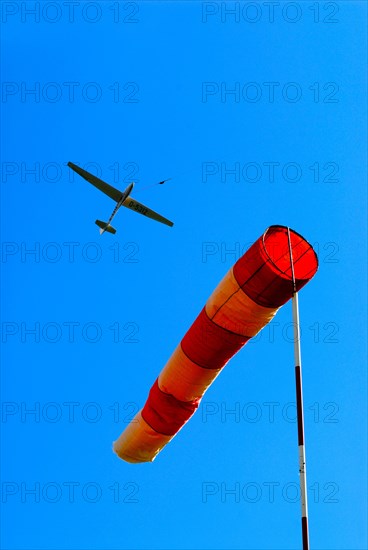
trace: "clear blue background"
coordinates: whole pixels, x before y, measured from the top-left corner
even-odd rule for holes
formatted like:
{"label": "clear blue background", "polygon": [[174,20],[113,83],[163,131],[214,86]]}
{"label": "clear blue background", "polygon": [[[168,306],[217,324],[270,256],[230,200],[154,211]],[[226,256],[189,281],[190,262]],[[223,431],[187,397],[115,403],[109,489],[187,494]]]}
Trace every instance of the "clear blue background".
{"label": "clear blue background", "polygon": [[[111,444],[145,400],[151,384],[221,278],[239,256],[270,224],[290,225],[315,245],[321,266],[315,278],[300,294],[310,532],[312,549],[367,549],[366,514],[366,178],[366,2],[280,3],[272,19],[265,4],[227,3],[242,11],[228,15],[222,3],[181,2],[78,3],[73,16],[64,2],[41,2],[39,21],[23,10],[35,3],[2,2],[2,209],[2,526],[3,549],[300,549],[300,504],[294,493],[298,484],[298,463],[290,303],[281,308],[273,324],[274,338],[268,328],[233,359],[204,397],[201,408],[153,464],[127,465],[111,452]],[[176,222],[172,229],[124,210],[113,220],[118,234],[99,237],[94,219],[107,219],[115,204],[65,167],[69,160],[88,168],[122,190],[134,178],[134,197]],[[263,91],[258,101],[221,93],[221,86],[232,90],[238,81],[240,90],[250,81]],[[223,170],[256,162],[262,169],[258,182],[251,171],[237,178]],[[294,162],[301,172],[299,181],[292,182],[292,167],[283,178],[282,167]],[[287,101],[284,88],[303,92],[299,101]],[[277,162],[274,181],[268,177],[266,162]],[[277,82],[273,103],[264,82]],[[74,101],[69,97],[66,82],[76,82]],[[203,96],[203,83],[211,83],[216,93]],[[39,98],[21,90],[40,86]],[[174,179],[163,186],[150,185],[170,175]],[[25,331],[38,325],[40,338]],[[67,488],[76,483],[73,499]],[[90,101],[97,88],[102,97]],[[204,178],[209,165],[215,173]],[[76,322],[73,339],[68,330]],[[67,415],[74,401],[74,416]],[[316,178],[311,166],[320,167]]]}

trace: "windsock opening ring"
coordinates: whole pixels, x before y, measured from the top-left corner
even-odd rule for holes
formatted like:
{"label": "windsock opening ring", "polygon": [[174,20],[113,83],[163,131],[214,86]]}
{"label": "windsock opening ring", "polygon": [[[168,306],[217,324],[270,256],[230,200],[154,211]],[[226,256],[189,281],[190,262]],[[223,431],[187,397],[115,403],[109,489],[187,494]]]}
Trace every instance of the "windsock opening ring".
{"label": "windsock opening ring", "polygon": [[[270,308],[279,307],[285,303],[292,297],[293,291],[292,275],[288,234],[288,227],[280,225],[272,225],[263,234],[234,265],[234,274],[240,286],[249,297],[259,305]],[[318,268],[318,262],[316,254],[308,241],[294,230],[290,229],[290,235],[293,254],[293,260],[296,288],[297,292],[313,277]]]}
{"label": "windsock opening ring", "polygon": [[[264,248],[266,254],[277,270],[281,271],[281,275],[292,281],[292,278],[289,252],[287,252],[285,259],[285,252],[280,258],[274,258],[272,253],[276,250],[268,250],[268,246],[265,242],[276,232],[284,234],[284,241],[283,245],[284,251],[288,245],[288,231],[289,229],[293,253],[293,258],[295,278],[306,283],[314,276],[318,268],[318,258],[311,244],[296,231],[286,226],[274,225],[268,228],[264,233],[262,237]],[[298,255],[298,248],[300,249]]]}

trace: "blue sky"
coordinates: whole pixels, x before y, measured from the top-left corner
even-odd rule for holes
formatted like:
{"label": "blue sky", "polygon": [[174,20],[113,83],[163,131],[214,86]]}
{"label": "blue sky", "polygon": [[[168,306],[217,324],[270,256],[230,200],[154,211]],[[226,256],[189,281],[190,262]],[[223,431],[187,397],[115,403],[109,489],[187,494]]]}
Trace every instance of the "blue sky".
{"label": "blue sky", "polygon": [[[272,324],[235,356],[207,393],[198,412],[152,464],[128,465],[112,454],[111,445],[146,398],[150,386],[214,288],[241,253],[271,224],[289,225],[315,245],[321,265],[316,276],[300,293],[310,536],[313,549],[367,549],[366,514],[366,218],[366,2],[282,2],[278,5],[231,2],[103,2],[7,2],[2,3],[2,337],[2,547],[9,550],[158,549],[292,549],[300,547],[300,504],[298,500],[298,464],[290,303],[282,308]],[[107,219],[115,204],[67,169],[66,162],[73,161],[120,188],[135,180],[134,197],[176,222],[172,229],[125,210],[113,221],[118,234],[99,236],[94,219]],[[150,185],[166,177],[174,178],[164,186]]]}

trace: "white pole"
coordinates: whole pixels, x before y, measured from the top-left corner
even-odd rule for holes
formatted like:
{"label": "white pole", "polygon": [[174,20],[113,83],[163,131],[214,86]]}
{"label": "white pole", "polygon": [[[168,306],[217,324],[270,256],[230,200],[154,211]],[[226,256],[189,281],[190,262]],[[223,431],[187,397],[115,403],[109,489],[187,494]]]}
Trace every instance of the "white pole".
{"label": "white pole", "polygon": [[294,266],[289,227],[288,230],[288,237],[293,287],[292,307],[294,334],[294,348],[295,370],[296,392],[297,415],[298,435],[299,463],[300,488],[301,492],[301,510],[302,532],[302,538],[303,550],[309,550],[308,508],[307,501],[306,461],[304,435],[304,417],[303,404],[302,381],[301,351],[300,340],[300,329],[299,312],[298,295],[296,289]]}
{"label": "white pole", "polygon": [[301,355],[300,344],[300,329],[299,318],[298,295],[296,292],[292,299],[293,318],[294,328],[294,345],[295,367],[296,395],[297,412],[298,434],[299,462],[299,469],[301,496],[301,509],[302,531],[303,550],[309,550],[308,516],[307,495],[306,462],[305,448],[304,431],[304,418],[303,403],[302,380]]}

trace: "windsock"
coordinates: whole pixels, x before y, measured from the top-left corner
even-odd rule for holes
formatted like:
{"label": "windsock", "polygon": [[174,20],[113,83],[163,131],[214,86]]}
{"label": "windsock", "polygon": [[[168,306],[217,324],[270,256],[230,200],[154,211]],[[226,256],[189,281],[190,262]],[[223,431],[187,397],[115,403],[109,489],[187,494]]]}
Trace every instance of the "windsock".
{"label": "windsock", "polygon": [[317,273],[318,259],[312,247],[301,235],[283,226],[271,226],[264,233],[231,268],[209,298],[204,307],[177,347],[151,388],[146,403],[114,443],[114,450],[120,458],[132,463],[151,462],[163,448],[177,433],[195,412],[205,392],[233,355],[237,352],[268,323],[272,320],[278,309],[293,296],[292,257],[297,292]]}

